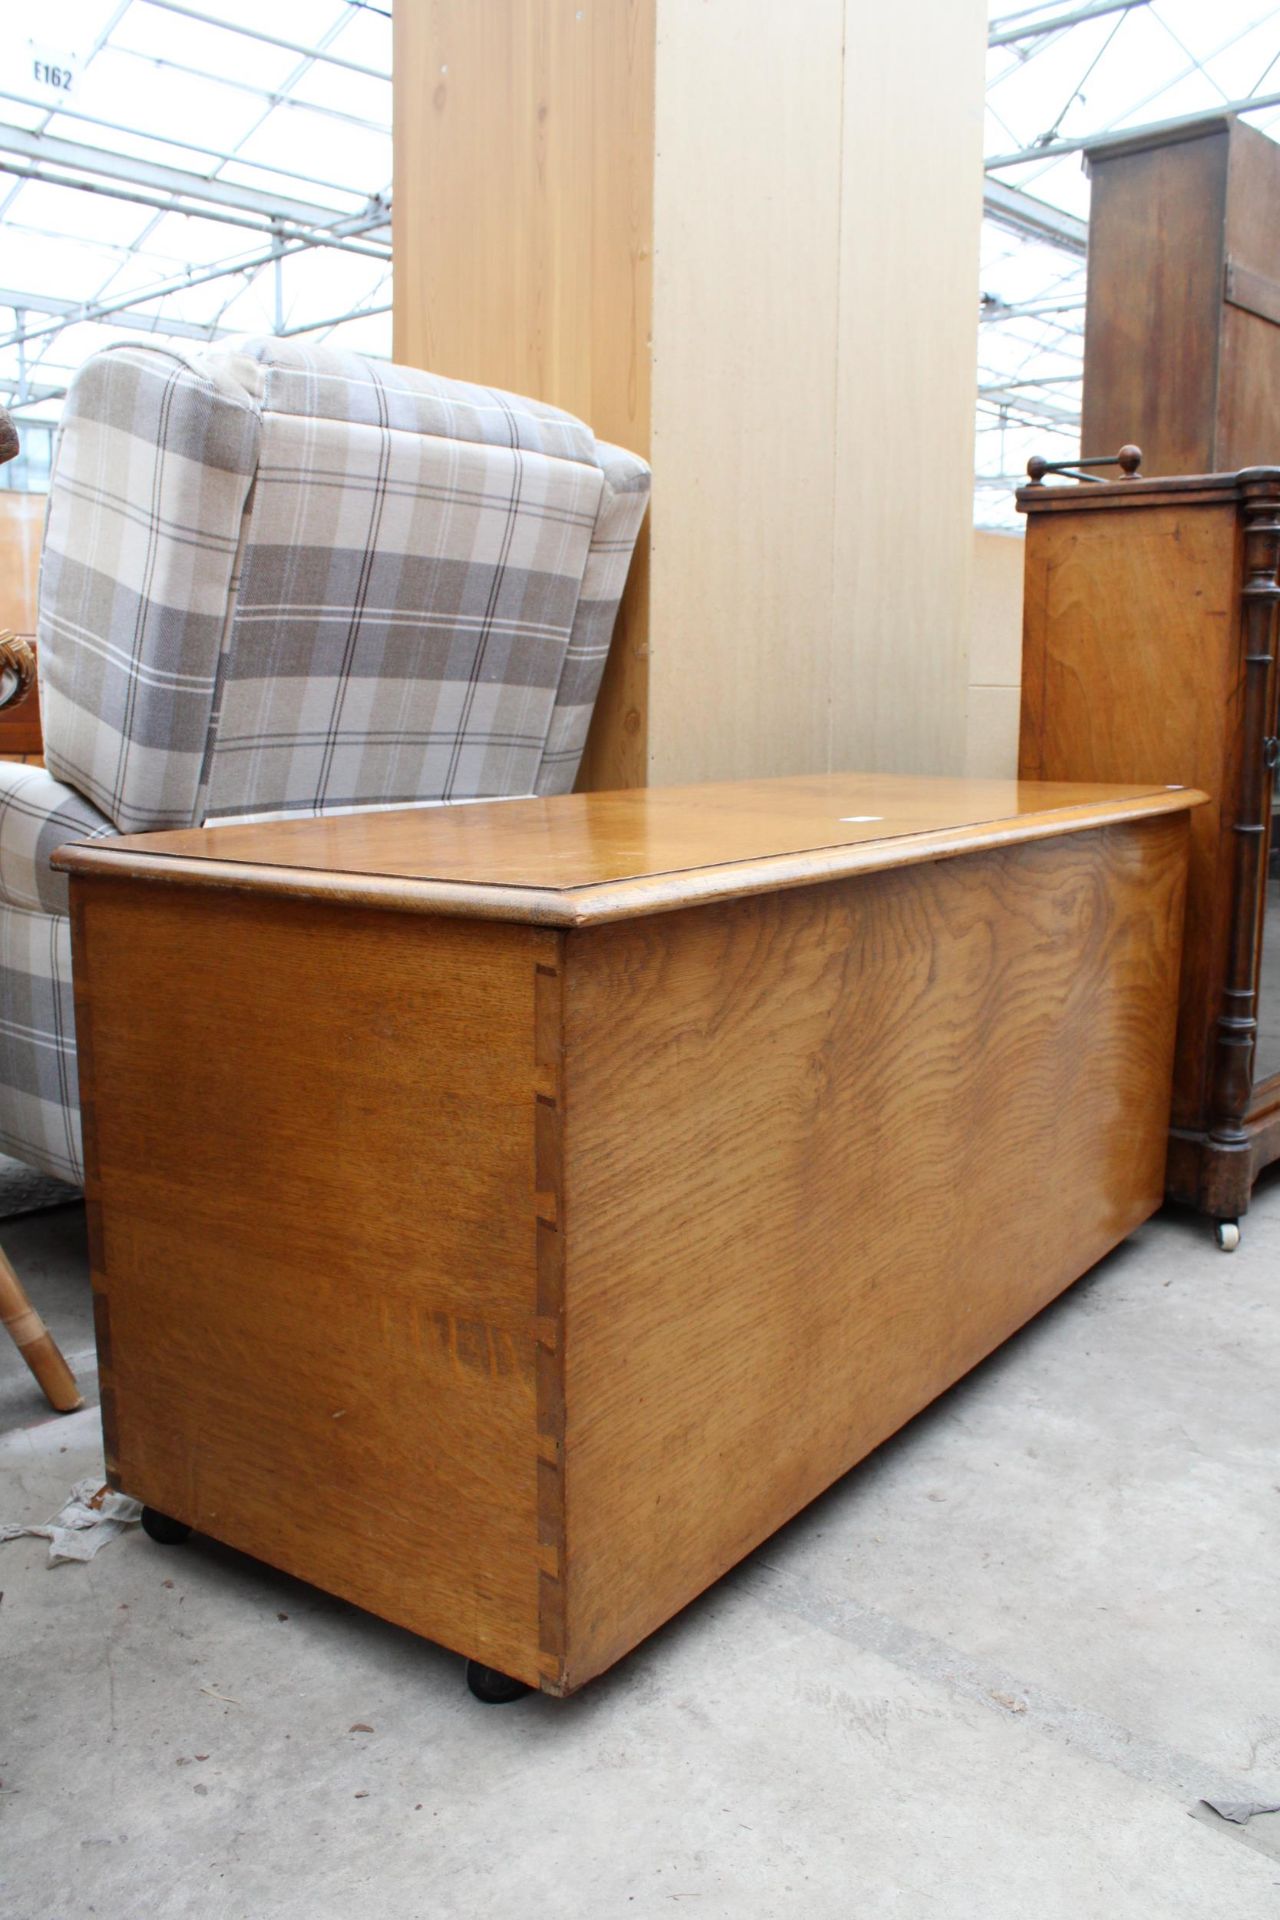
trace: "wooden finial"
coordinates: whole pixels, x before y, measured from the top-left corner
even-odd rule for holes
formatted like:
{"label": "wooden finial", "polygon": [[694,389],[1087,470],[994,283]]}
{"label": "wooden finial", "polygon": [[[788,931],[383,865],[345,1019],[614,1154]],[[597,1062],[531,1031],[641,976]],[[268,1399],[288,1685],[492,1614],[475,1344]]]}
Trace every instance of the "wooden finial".
{"label": "wooden finial", "polygon": [[0,465],[16,457],[20,450],[19,438],[10,416],[4,409],[0,407]]}
{"label": "wooden finial", "polygon": [[1046,459],[1037,455],[1031,457],[1027,463],[1027,471],[1029,483],[1033,485],[1040,485],[1049,469],[1049,464]]}
{"label": "wooden finial", "polygon": [[1117,457],[1117,463],[1126,479],[1140,477],[1142,453],[1140,448],[1132,444],[1126,444],[1120,448]]}

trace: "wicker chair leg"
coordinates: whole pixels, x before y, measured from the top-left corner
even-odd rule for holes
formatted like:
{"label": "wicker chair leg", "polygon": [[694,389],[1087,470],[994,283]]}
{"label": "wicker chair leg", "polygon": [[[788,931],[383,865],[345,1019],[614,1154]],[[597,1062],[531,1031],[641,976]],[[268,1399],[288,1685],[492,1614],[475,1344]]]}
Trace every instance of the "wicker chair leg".
{"label": "wicker chair leg", "polygon": [[60,1412],[72,1412],[83,1404],[74,1376],[39,1316],[31,1306],[24,1289],[7,1257],[0,1250],[0,1318],[54,1410]]}

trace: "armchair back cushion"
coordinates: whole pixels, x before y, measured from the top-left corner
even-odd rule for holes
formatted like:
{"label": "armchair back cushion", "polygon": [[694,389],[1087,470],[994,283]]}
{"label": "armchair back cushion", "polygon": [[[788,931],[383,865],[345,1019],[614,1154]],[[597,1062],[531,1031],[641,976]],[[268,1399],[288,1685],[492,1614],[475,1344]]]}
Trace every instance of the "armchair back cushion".
{"label": "armchair back cushion", "polygon": [[576,773],[629,558],[648,496],[648,468],[632,455],[600,445],[578,419],[538,403],[337,352],[270,339],[236,352],[190,356],[133,344],[95,354],[73,382],[64,412],[46,525],[39,626],[46,765],[122,831],[568,789]]}

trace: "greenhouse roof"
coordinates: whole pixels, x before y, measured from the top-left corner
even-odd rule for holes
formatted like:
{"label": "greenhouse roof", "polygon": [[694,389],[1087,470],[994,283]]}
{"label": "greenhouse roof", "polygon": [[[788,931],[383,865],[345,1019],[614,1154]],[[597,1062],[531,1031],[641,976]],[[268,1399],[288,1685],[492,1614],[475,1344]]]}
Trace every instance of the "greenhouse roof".
{"label": "greenhouse roof", "polygon": [[173,0],[62,0],[44,12],[48,30],[32,37],[7,8],[0,24],[0,197],[0,398],[28,428],[54,423],[71,373],[100,345],[139,332],[191,343],[255,331],[334,337],[377,355],[390,352],[391,12],[366,0],[214,0],[192,7]]}
{"label": "greenhouse roof", "polygon": [[[11,7],[0,18],[0,398],[29,429],[53,425],[71,372],[101,343],[140,333],[192,342],[262,331],[337,340],[379,356],[391,347],[391,0],[247,0],[56,0],[47,35],[31,37]],[[976,516],[981,524],[1013,526],[1012,491],[1031,451],[1072,457],[1078,446],[1089,185],[1082,161],[1098,139],[1165,120],[1235,110],[1272,136],[1280,134],[1280,0],[1044,0],[1011,12],[1006,0],[991,0],[987,89],[986,193],[979,308]],[[40,433],[26,435],[28,473],[5,469],[9,484],[40,484]]]}

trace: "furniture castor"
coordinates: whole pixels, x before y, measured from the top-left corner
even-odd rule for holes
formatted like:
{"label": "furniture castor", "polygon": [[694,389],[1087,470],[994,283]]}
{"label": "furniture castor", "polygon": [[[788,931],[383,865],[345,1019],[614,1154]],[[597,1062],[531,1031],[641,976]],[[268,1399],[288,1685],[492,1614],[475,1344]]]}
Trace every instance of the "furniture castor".
{"label": "furniture castor", "polygon": [[153,1541],[163,1545],[181,1545],[187,1541],[191,1532],[191,1527],[150,1507],[143,1506],[141,1524],[144,1531]]}
{"label": "furniture castor", "polygon": [[1217,1246],[1222,1252],[1232,1253],[1238,1248],[1240,1241],[1240,1227],[1236,1220],[1219,1220],[1215,1226],[1215,1237]]}
{"label": "furniture castor", "polygon": [[508,1704],[522,1697],[532,1691],[526,1683],[512,1678],[496,1669],[473,1660],[467,1661],[466,1675],[468,1688],[476,1699],[486,1704]]}

